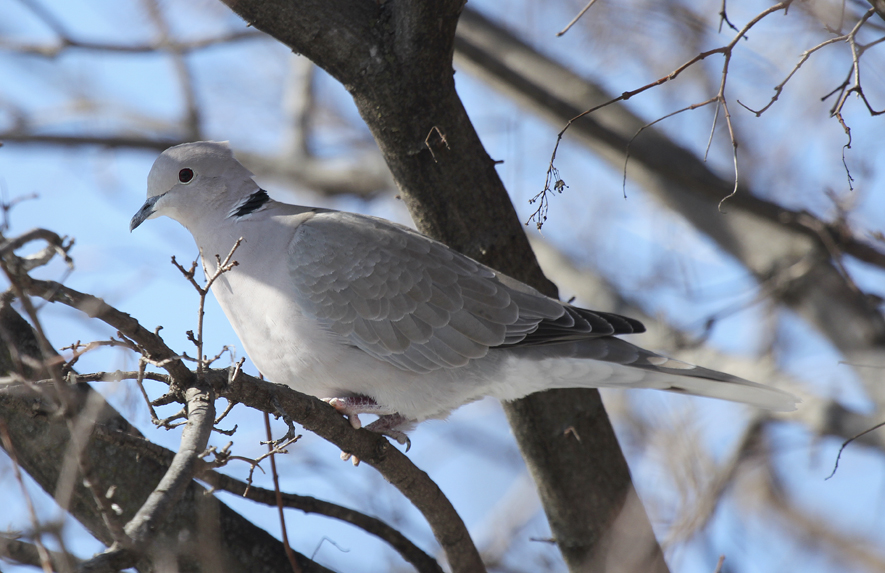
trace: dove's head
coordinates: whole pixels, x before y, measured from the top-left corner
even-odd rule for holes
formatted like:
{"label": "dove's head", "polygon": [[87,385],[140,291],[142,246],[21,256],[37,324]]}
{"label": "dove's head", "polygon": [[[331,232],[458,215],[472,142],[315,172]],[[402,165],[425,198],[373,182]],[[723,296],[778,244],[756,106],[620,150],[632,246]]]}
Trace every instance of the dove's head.
{"label": "dove's head", "polygon": [[147,200],[131,220],[130,230],[134,230],[145,220],[165,215],[189,227],[193,219],[216,212],[225,213],[245,197],[259,188],[252,178],[252,173],[240,164],[234,157],[228,142],[194,142],[171,147],[162,153],[156,160],[148,176]]}

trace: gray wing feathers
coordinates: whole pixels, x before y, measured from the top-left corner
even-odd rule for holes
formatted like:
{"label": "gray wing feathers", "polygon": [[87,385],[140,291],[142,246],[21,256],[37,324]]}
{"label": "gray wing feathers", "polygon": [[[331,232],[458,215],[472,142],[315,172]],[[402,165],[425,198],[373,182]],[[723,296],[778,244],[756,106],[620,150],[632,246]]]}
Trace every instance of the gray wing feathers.
{"label": "gray wing feathers", "polygon": [[486,355],[490,348],[521,345],[542,345],[558,341],[644,331],[641,323],[624,317],[575,308],[545,296],[534,289],[408,229],[383,220],[340,212],[322,212],[298,226],[288,251],[289,270],[302,309],[324,327],[375,357],[420,374],[440,368],[458,367]]}
{"label": "gray wing feathers", "polygon": [[465,365],[469,360],[485,356],[491,347],[518,343],[537,330],[542,321],[560,319],[567,312],[562,304],[412,231],[377,219],[344,213],[320,213],[297,228],[288,252],[290,272],[302,309],[325,327],[370,354],[405,369],[420,372]]}

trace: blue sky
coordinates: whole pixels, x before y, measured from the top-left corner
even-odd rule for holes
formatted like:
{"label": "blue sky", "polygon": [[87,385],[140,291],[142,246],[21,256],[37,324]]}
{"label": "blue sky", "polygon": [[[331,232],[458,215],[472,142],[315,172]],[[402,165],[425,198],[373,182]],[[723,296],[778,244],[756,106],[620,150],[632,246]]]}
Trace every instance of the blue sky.
{"label": "blue sky", "polygon": [[[160,325],[170,347],[191,351],[184,333],[195,326],[197,295],[168,262],[193,260],[197,252],[189,233],[169,219],[154,220],[130,235],[127,222],[144,200],[145,179],[157,152],[140,150],[70,149],[8,143],[0,149],[0,188],[9,198],[36,192],[40,198],[17,205],[11,216],[11,235],[39,226],[76,238],[75,269],[64,281],[71,287],[96,294],[151,328]],[[759,288],[743,269],[680,219],[666,214],[630,180],[622,197],[621,175],[566,138],[557,163],[570,189],[553,199],[543,235],[581,265],[597,269],[647,310],[698,336],[708,315],[735,306],[747,308],[718,321],[709,342],[723,351],[751,356],[766,350],[760,329],[769,323],[771,308],[750,304]],[[758,120],[732,106],[746,148],[770,160],[745,163],[745,175],[771,199],[823,215],[833,213],[827,190],[857,204],[850,219],[868,232],[884,229],[881,118],[870,118],[857,101],[845,113],[855,139],[846,159],[857,179],[849,192],[841,162],[844,133],[817,98],[817,75],[843,70],[844,58],[831,51],[798,75],[781,102]],[[125,56],[73,50],[54,60],[0,51],[0,77],[16,78],[0,87],[0,130],[10,126],[14,107],[26,110],[41,132],[106,134],[125,129],[144,134],[159,133],[182,115],[182,97],[166,55]],[[490,513],[525,472],[499,405],[488,400],[459,409],[448,422],[426,422],[412,436],[411,459],[440,484],[479,539],[483,537]],[[236,150],[274,153],[285,140],[280,111],[291,53],[273,42],[247,41],[190,56],[208,139],[229,139]],[[796,503],[840,530],[884,544],[880,493],[882,455],[858,446],[846,450],[835,478],[827,482],[839,442],[812,436],[796,425],[785,424],[774,433],[775,467]],[[745,492],[729,491],[707,531],[672,550],[674,571],[711,571],[720,552],[737,571],[850,571],[854,564],[829,562],[762,507],[752,507]],[[461,70],[456,74],[457,87],[491,157],[505,160],[498,168],[522,221],[533,211],[527,200],[540,190],[557,129],[530,115]],[[397,521],[412,540],[433,551],[433,537],[419,515],[370,468],[340,464],[335,448],[309,435],[280,462],[284,489],[335,501]],[[517,3],[508,11],[489,1],[475,5],[514,26],[527,28],[537,45],[618,93],[655,79],[647,70],[580,27],[557,40],[553,35],[574,13],[557,5],[549,11]],[[606,394],[616,411],[643,415],[666,435],[658,440],[660,448],[691,429],[716,459],[723,457],[740,434],[749,412],[740,406],[645,391]],[[822,395],[834,395],[860,411],[871,405],[831,345],[790,312],[776,312],[780,365]],[[775,20],[754,32],[731,68],[734,97],[764,103],[798,56],[780,57],[790,31],[797,46],[814,37],[797,18]],[[310,554],[325,536],[338,545],[323,544],[316,558],[340,570],[375,570],[401,562],[392,552],[346,524],[289,511],[290,538],[298,550]],[[124,43],[150,41],[155,35],[143,12],[123,2],[45,3],[78,39]],[[669,506],[681,486],[664,470],[666,449],[630,448],[630,419],[616,418],[640,493],[652,505]],[[174,33],[191,39],[242,28],[242,24],[219,4],[198,0],[166,6]],[[550,536],[543,514],[537,513],[517,536],[507,561],[529,569],[565,570],[553,548],[529,539]],[[66,308],[44,305],[40,313],[57,347],[112,335],[111,330]],[[301,202],[370,213],[408,223],[403,204],[389,195],[373,200],[323,198],[303,189],[283,190],[266,181],[266,189]],[[695,84],[674,84],[629,102],[634,111],[650,119],[706,97]],[[144,406],[128,384],[104,384],[100,390],[154,441],[175,449],[178,434],[152,429]],[[682,144],[700,153],[707,142],[713,111],[705,108],[667,120],[662,127]],[[13,15],[0,25],[0,38],[44,42],[53,36],[14,0],[0,0],[0,13]],[[257,456],[264,433],[260,415],[239,406],[230,424],[241,425],[234,442],[239,455]],[[365,127],[335,124],[315,137],[316,152],[325,157],[347,152],[350,139],[365,135]],[[238,342],[213,298],[209,302],[206,337],[208,353]],[[322,104],[352,122],[359,120],[346,92],[325,75],[316,87]],[[113,349],[86,354],[79,364],[81,372],[135,367],[134,358]],[[278,534],[275,512],[224,495],[222,499],[274,534]],[[860,288],[881,293],[882,271],[848,261]],[[709,161],[729,178],[731,150],[721,125]],[[83,557],[101,548],[73,523],[66,530],[70,547]],[[27,528],[26,515],[16,498],[0,527]],[[882,69],[869,68],[870,93],[883,94]],[[53,514],[52,503],[30,486],[44,516]],[[0,471],[4,491],[17,488],[5,464]],[[57,263],[39,272],[56,280],[66,273]],[[72,94],[96,103],[86,107],[72,105]],[[228,471],[243,478],[245,467],[233,465]],[[671,66],[656,70],[661,76],[680,63],[675,56]],[[658,280],[659,269],[676,269]]]}

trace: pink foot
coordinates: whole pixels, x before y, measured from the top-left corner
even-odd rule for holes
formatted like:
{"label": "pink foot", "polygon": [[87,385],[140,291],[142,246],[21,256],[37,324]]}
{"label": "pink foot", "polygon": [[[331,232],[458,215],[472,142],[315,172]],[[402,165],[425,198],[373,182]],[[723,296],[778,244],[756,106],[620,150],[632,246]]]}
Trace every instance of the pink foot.
{"label": "pink foot", "polygon": [[347,416],[353,428],[358,429],[363,426],[358,416],[360,414],[372,414],[381,416],[393,413],[389,409],[379,406],[372,398],[365,396],[349,396],[347,397],[341,397],[325,398],[322,400],[328,403],[343,415]]}
{"label": "pink foot", "polygon": [[[374,399],[366,396],[350,396],[346,397],[336,397],[323,399],[340,413],[347,416],[353,428],[360,429],[362,424],[357,415],[362,414],[371,414],[380,416],[377,420],[369,424],[365,429],[387,436],[406,446],[406,452],[410,449],[411,443],[404,431],[410,428],[415,421],[407,419],[403,416],[377,404]],[[346,461],[350,458],[355,466],[359,464],[359,459],[346,452],[341,452],[341,459]]]}
{"label": "pink foot", "polygon": [[406,452],[408,452],[411,446],[411,442],[403,429],[409,429],[414,421],[409,420],[400,414],[396,413],[381,416],[375,421],[366,426],[367,430],[382,434],[392,438],[402,445],[406,446]]}

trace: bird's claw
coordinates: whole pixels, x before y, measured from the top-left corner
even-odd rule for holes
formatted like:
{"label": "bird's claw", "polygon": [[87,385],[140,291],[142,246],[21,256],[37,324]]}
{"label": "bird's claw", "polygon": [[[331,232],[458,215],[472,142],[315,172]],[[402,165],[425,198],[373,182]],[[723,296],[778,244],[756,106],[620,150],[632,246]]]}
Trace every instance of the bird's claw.
{"label": "bird's claw", "polygon": [[[347,397],[340,397],[324,398],[323,400],[334,408],[338,412],[347,417],[353,429],[359,429],[363,427],[358,415],[363,413],[378,414],[380,418],[364,427],[364,429],[390,437],[398,443],[405,446],[405,452],[409,451],[411,447],[411,441],[405,433],[397,428],[405,424],[409,424],[409,420],[397,413],[390,414],[388,410],[378,405],[372,398],[364,396],[351,396]],[[340,458],[345,461],[352,460],[355,466],[359,464],[359,458],[343,451]]]}

